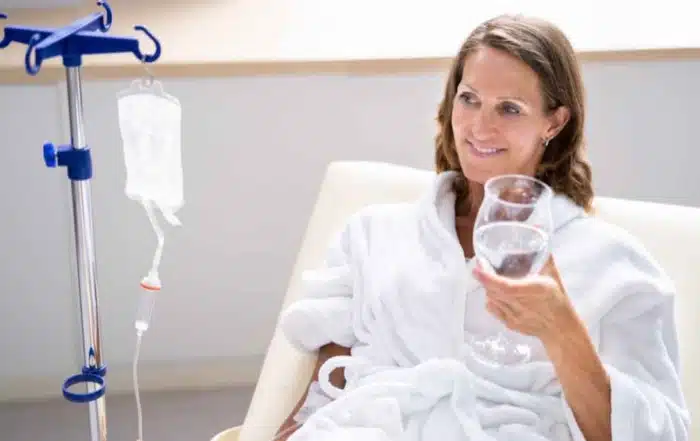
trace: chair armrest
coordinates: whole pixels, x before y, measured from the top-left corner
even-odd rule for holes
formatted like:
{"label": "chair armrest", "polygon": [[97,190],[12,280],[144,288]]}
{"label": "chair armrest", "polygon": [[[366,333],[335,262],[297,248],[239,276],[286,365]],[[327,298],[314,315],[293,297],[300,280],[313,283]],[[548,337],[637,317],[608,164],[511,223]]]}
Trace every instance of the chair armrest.
{"label": "chair armrest", "polygon": [[267,441],[273,438],[277,430],[292,411],[305,392],[310,380],[317,358],[316,354],[302,353],[289,344],[279,327],[273,337],[266,355],[258,382],[247,414],[240,431],[239,441]]}
{"label": "chair armrest", "polygon": [[220,432],[213,437],[212,437],[210,441],[238,441],[239,437],[240,427],[242,426],[236,426],[224,430]]}

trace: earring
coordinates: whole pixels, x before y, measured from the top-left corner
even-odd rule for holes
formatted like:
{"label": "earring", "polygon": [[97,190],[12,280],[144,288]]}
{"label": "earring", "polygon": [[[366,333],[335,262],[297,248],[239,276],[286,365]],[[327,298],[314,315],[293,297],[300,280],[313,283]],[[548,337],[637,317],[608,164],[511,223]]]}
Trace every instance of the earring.
{"label": "earring", "polygon": [[545,148],[549,146],[548,145],[550,141],[550,139],[545,139],[543,143],[543,145]]}

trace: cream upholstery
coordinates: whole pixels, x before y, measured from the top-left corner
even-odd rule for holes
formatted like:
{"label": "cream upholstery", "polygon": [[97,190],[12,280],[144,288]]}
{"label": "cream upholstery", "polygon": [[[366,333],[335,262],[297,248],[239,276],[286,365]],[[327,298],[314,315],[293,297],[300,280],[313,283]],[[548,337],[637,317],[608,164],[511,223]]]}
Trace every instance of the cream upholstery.
{"label": "cream upholstery", "polygon": [[210,441],[235,441],[239,439],[240,427],[236,426],[222,431],[213,437]]}
{"label": "cream upholstery", "polygon": [[[700,315],[700,272],[695,265],[700,259],[700,208],[684,207],[598,197],[596,201],[597,215],[626,229],[641,239],[675,281],[679,292],[677,312],[681,346],[684,388],[691,411],[694,415],[700,414],[700,380],[696,379],[692,372],[700,372],[700,347],[695,341],[695,327]],[[424,190],[431,179],[432,172],[382,163],[358,162],[336,162],[329,165],[296,262],[283,307],[299,297],[300,271],[319,264],[332,234],[340,228],[349,215],[368,204],[375,203],[413,200]],[[269,347],[249,411],[240,432],[240,441],[268,441],[273,437],[276,429],[287,416],[301,395],[308,382],[315,358],[298,352],[291,347],[280,333],[276,332]],[[239,437],[238,427],[219,434],[215,441],[236,441]],[[692,439],[700,439],[700,430],[694,429]]]}

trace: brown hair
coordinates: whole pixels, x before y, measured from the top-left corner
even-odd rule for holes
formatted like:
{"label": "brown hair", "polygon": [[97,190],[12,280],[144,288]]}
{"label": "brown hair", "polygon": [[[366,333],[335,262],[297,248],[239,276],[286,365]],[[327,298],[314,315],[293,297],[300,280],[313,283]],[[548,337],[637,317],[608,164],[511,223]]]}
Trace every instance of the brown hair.
{"label": "brown hair", "polygon": [[[456,152],[451,122],[453,102],[462,76],[465,59],[478,48],[484,46],[503,51],[523,61],[538,75],[547,111],[552,112],[560,106],[566,106],[570,112],[570,118],[564,127],[549,143],[545,150],[536,177],[551,186],[555,192],[564,194],[586,210],[591,210],[593,192],[591,167],[585,157],[584,134],[584,87],[574,51],[567,37],[554,25],[544,20],[516,15],[501,15],[483,23],[472,32],[463,44],[453,62],[437,117],[439,132],[435,140],[436,147],[435,164],[437,172],[451,170],[462,171]],[[468,190],[465,179],[457,179],[456,186],[458,200],[465,198]]]}

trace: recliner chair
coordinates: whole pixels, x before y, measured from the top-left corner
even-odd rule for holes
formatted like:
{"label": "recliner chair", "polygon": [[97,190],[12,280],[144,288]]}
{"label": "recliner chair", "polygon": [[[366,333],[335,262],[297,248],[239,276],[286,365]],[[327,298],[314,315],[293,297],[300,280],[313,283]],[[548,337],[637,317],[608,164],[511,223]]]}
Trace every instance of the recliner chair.
{"label": "recliner chair", "polygon": [[[678,292],[677,310],[684,390],[692,416],[700,413],[700,381],[692,374],[700,371],[700,342],[695,341],[696,324],[700,315],[700,269],[696,265],[700,260],[700,208],[600,197],[595,199],[596,215],[624,228],[640,239],[675,281]],[[425,190],[434,175],[432,171],[374,162],[340,161],[329,165],[308,224],[281,310],[298,298],[301,272],[320,264],[332,235],[340,228],[351,214],[368,204],[413,200]],[[316,358],[312,355],[300,353],[289,344],[277,328],[268,349],[247,415],[242,425],[228,429],[214,436],[213,441],[269,441],[302,395],[309,381]],[[700,439],[700,429],[691,428],[691,439]]]}

